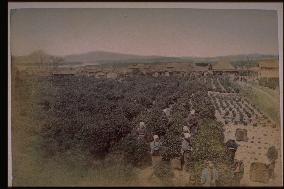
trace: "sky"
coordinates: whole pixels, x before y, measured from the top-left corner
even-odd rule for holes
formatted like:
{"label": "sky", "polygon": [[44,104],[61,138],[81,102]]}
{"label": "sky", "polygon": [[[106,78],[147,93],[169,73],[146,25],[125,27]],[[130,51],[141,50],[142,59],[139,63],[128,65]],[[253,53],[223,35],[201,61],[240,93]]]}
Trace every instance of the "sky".
{"label": "sky", "polygon": [[16,9],[11,11],[11,51],[12,55],[26,55],[36,50],[42,50],[50,54],[62,56],[67,55],[84,53],[92,51],[106,51],[142,55],[179,56],[191,56],[206,57],[254,53],[269,54],[278,54],[277,12],[269,10],[242,10],[184,9],[164,9],[157,8],[155,9],[124,9],[112,8],[104,9],[100,8],[96,9],[58,9],[51,8],[47,9]]}

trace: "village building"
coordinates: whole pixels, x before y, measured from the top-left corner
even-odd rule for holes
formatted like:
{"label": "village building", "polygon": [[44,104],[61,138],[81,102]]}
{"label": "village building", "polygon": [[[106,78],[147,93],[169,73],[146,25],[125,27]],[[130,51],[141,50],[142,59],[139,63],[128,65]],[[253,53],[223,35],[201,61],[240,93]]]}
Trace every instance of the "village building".
{"label": "village building", "polygon": [[116,79],[118,76],[118,74],[114,72],[109,72],[106,74],[106,78],[111,79]]}
{"label": "village building", "polygon": [[229,61],[220,61],[218,62],[213,64],[212,67],[213,74],[216,75],[228,74],[235,75],[239,73],[239,71],[233,66],[232,65]]}
{"label": "village building", "polygon": [[[111,74],[112,76],[110,77],[115,77],[119,78],[130,77],[128,76],[132,75],[132,70],[128,69],[128,67],[124,66],[119,67],[121,66],[113,68],[109,70],[108,69],[108,73],[113,73]],[[116,73],[116,77],[115,75]]]}
{"label": "village building", "polygon": [[206,63],[199,64],[201,63],[196,63],[195,62],[194,67],[193,69],[195,73],[196,72],[203,73],[201,74],[205,76],[207,75],[211,75],[213,74],[212,69],[212,64],[210,63],[204,64]]}
{"label": "village building", "polygon": [[169,77],[170,76],[170,72],[166,71],[165,74],[166,77]]}
{"label": "village building", "polygon": [[278,60],[274,59],[270,60],[264,60],[259,62],[258,65],[258,77],[261,78],[279,78],[279,64]]}
{"label": "village building", "polygon": [[192,66],[188,63],[161,63],[157,64],[149,65],[151,67],[146,70],[150,70],[149,71],[153,77],[164,76],[168,77],[173,75],[178,76],[183,76],[187,73],[191,71],[192,71]]}
{"label": "village building", "polygon": [[92,65],[88,65],[88,66],[79,67],[78,70],[78,75],[85,75],[90,77],[91,76],[95,76],[95,73],[99,70],[97,66]]}
{"label": "village building", "polygon": [[54,73],[51,75],[59,77],[68,76],[73,76],[76,74],[72,73]]}
{"label": "village building", "polygon": [[71,68],[60,68],[62,69],[58,69],[52,70],[52,75],[55,76],[62,76],[60,77],[65,76],[74,76],[76,74],[76,70]]}
{"label": "village building", "polygon": [[102,71],[98,71],[95,73],[95,77],[98,78],[106,78],[106,73]]}
{"label": "village building", "polygon": [[144,75],[148,72],[145,70],[148,70],[148,66],[147,66],[144,64],[131,64],[127,66],[128,72],[131,72],[126,75],[130,75],[129,74],[132,76],[139,75]]}
{"label": "village building", "polygon": [[185,72],[181,71],[175,71],[174,70],[173,75],[179,77],[183,77],[185,74]]}
{"label": "village building", "polygon": [[81,71],[80,74],[80,75],[93,76],[95,75],[96,70],[83,70],[85,71]]}
{"label": "village building", "polygon": [[252,81],[256,79],[257,79],[258,73],[258,67],[247,67],[241,66],[243,67],[239,67],[238,70],[239,70],[238,79],[241,81]]}
{"label": "village building", "polygon": [[158,77],[159,76],[159,72],[155,72],[151,75],[154,77]]}

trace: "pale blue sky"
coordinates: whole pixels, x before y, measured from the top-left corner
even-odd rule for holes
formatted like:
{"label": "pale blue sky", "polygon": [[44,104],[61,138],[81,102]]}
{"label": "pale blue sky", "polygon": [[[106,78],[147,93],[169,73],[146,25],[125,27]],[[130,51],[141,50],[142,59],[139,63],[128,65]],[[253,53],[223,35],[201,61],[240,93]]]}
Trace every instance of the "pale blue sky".
{"label": "pale blue sky", "polygon": [[214,56],[236,54],[261,53],[268,54],[278,54],[277,23],[277,15],[276,11],[261,10],[223,10],[189,9],[17,9],[12,12],[11,19],[11,50],[13,55],[24,55],[30,53],[35,50],[41,49],[51,54],[58,55],[65,55],[69,54],[100,50],[145,55],[188,56]]}

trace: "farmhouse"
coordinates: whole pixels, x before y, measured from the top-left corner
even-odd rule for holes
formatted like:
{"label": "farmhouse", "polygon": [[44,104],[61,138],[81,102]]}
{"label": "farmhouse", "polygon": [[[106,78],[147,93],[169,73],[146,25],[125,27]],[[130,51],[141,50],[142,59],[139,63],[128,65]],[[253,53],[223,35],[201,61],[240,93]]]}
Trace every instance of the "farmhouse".
{"label": "farmhouse", "polygon": [[110,79],[116,79],[118,76],[118,74],[114,72],[108,72],[106,75],[107,78]]}
{"label": "farmhouse", "polygon": [[57,76],[61,77],[66,76],[72,76],[76,74],[75,71],[76,70],[70,69],[57,69],[56,71],[55,69],[52,73],[53,76]]}
{"label": "farmhouse", "polygon": [[[189,63],[159,63],[155,64],[131,64],[129,65],[125,68],[115,68],[117,69],[110,71],[116,73],[121,76],[141,75],[146,75],[155,77],[164,76],[168,77],[173,75],[178,76],[184,76],[188,74],[189,72],[193,71],[193,66]],[[106,71],[105,68],[104,71]]]}
{"label": "farmhouse", "polygon": [[258,67],[259,71],[258,69],[258,77],[265,78],[279,78],[279,65],[278,60],[272,59],[274,60],[264,60],[259,62]]}
{"label": "farmhouse", "polygon": [[129,73],[132,73],[133,70],[131,70],[126,67],[118,67],[114,69],[113,68],[112,72],[116,73],[118,77],[123,76],[125,76],[126,77],[130,75]]}
{"label": "farmhouse", "polygon": [[168,68],[170,66],[174,68],[172,69],[173,71],[186,72],[191,72],[193,69],[193,67],[191,63],[173,63],[169,65],[168,64]]}
{"label": "farmhouse", "polygon": [[170,76],[170,72],[167,71],[163,74],[168,77]]}
{"label": "farmhouse", "polygon": [[88,66],[84,66],[80,68],[78,68],[78,72],[80,76],[81,75],[94,76],[97,71],[99,70],[97,66],[93,66],[89,65]]}
{"label": "farmhouse", "polygon": [[53,76],[61,77],[66,76],[73,76],[76,74],[72,73],[53,73]]}
{"label": "farmhouse", "polygon": [[220,61],[212,65],[212,70],[214,74],[220,74],[224,73],[233,74],[237,74],[238,72],[238,70],[233,67],[228,61]]}
{"label": "farmhouse", "polygon": [[99,71],[95,73],[95,77],[98,78],[105,78],[106,77],[106,73],[101,71]]}
{"label": "farmhouse", "polygon": [[154,77],[158,77],[159,76],[159,72],[155,72],[151,75]]}
{"label": "farmhouse", "polygon": [[209,64],[201,63],[203,64],[199,63],[195,63],[193,69],[195,72],[199,72],[204,74],[202,75],[209,75],[213,74],[212,69],[212,64],[207,63]]}
{"label": "farmhouse", "polygon": [[128,70],[128,74],[130,71],[130,75],[144,74],[144,76],[147,72],[146,70],[150,69],[148,68],[150,67],[143,64],[130,64],[127,68]]}

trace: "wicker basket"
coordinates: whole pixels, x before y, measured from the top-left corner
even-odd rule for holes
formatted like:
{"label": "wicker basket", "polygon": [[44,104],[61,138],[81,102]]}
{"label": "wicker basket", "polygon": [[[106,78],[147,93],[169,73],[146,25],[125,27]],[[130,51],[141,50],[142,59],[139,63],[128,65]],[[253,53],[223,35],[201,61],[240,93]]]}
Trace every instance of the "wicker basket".
{"label": "wicker basket", "polygon": [[268,169],[266,165],[267,164],[257,162],[253,162],[250,167],[250,180],[255,182],[268,183],[269,179],[269,174]]}

